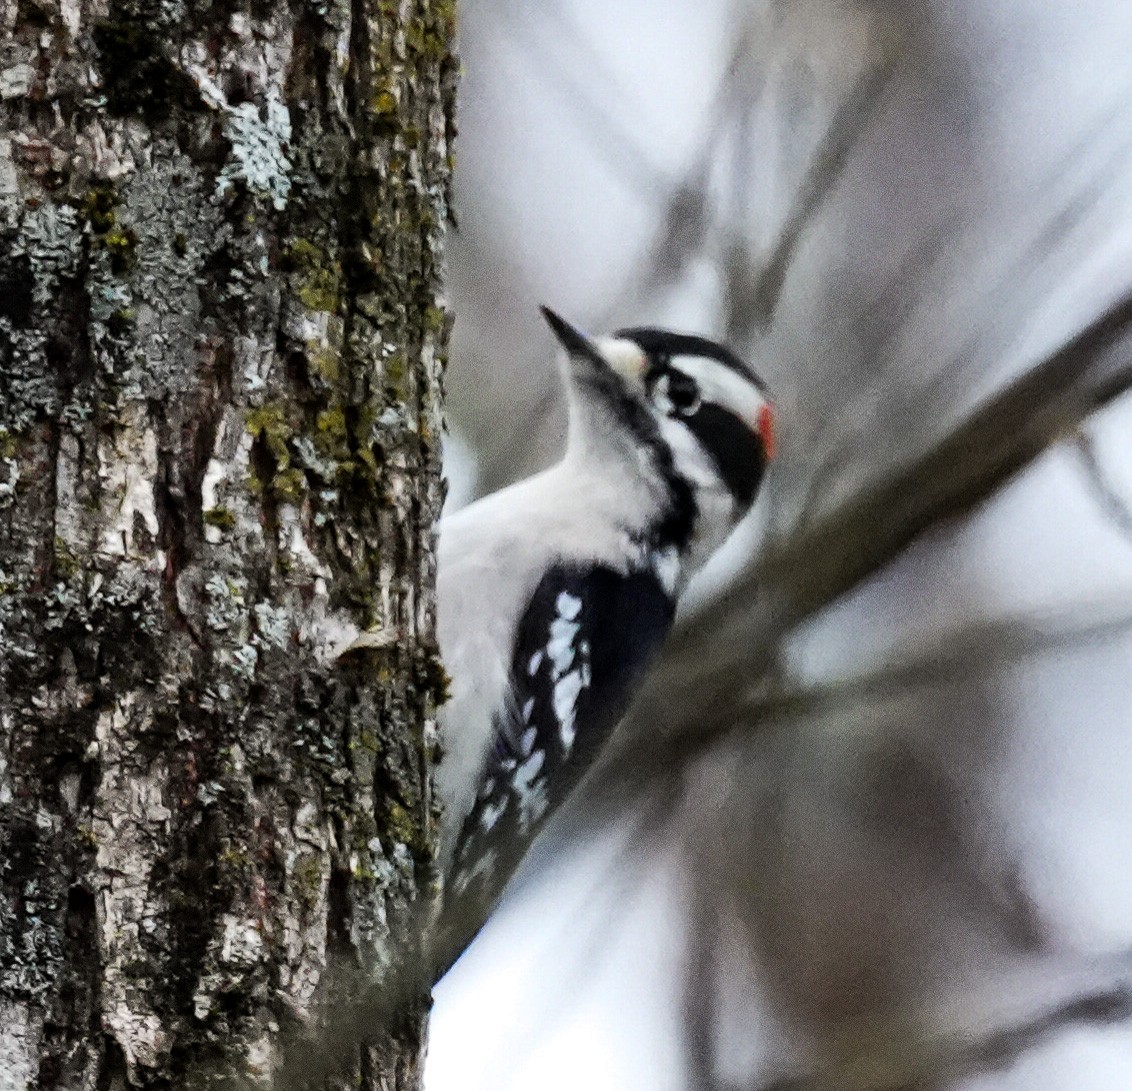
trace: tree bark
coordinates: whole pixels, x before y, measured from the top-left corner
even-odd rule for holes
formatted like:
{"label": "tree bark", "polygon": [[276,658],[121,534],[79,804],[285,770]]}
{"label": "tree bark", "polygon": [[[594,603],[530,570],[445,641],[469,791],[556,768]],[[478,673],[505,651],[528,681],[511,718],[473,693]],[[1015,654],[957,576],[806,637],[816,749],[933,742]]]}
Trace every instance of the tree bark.
{"label": "tree bark", "polygon": [[[455,76],[453,0],[91,0],[0,0],[0,730],[0,1089],[167,1087],[231,1077],[267,1082],[294,1027],[315,1027],[349,981],[406,975],[418,948],[414,900],[431,889],[433,712],[444,688],[434,640],[434,522],[439,506],[440,383],[447,326],[440,293],[442,227],[446,219]],[[343,1080],[369,1089],[418,1087],[428,1001],[411,996],[391,1034],[343,1061]],[[339,654],[359,631],[367,650]]]}

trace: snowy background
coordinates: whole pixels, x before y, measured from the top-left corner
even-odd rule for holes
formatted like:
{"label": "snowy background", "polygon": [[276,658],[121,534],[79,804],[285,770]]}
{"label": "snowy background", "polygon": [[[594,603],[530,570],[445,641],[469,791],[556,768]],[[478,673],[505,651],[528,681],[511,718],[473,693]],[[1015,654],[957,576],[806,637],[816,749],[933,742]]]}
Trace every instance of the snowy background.
{"label": "snowy background", "polygon": [[[681,631],[608,764],[540,842],[507,903],[436,992],[427,1091],[747,1089],[1128,1089],[1132,1075],[1132,397],[1088,411],[1129,380],[1132,334],[1115,322],[1110,354],[1085,353],[1070,371],[1095,393],[1079,401],[1045,383],[1000,412],[998,398],[1132,290],[1132,6],[1121,1],[765,0],[465,0],[451,304],[457,315],[449,376],[451,505],[542,467],[560,452],[565,418],[542,302],[592,331],[647,321],[726,339],[767,378],[779,406],[781,454],[755,513],[700,582]],[[1053,407],[1052,443],[1019,474],[919,523],[912,544],[866,556],[890,532],[988,456],[961,441],[871,512],[864,545],[845,516],[985,411],[1006,448]],[[868,576],[821,582],[846,556]]]}

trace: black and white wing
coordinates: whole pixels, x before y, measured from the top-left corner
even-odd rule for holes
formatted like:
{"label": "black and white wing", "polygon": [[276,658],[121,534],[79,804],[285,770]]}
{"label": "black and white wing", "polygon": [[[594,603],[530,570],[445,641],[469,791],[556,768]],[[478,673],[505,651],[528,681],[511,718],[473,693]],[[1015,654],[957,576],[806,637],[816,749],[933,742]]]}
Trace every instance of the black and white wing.
{"label": "black and white wing", "polygon": [[494,725],[494,739],[475,804],[464,822],[446,883],[443,914],[438,935],[441,972],[456,958],[488,916],[541,825],[564,800],[594,760],[622,715],[671,627],[675,603],[652,570],[620,573],[606,567],[557,567],[547,572],[534,592],[518,627],[512,659],[508,702]]}

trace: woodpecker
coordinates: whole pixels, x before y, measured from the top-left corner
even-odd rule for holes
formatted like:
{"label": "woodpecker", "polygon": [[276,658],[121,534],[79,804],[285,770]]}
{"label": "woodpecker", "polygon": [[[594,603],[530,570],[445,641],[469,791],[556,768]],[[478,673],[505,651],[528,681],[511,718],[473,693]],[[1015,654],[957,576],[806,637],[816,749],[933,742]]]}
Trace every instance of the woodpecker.
{"label": "woodpecker", "polygon": [[441,654],[451,681],[450,698],[441,711],[441,757],[434,780],[443,805],[439,865],[445,883],[433,949],[436,974],[444,973],[484,923],[537,832],[596,759],[664,643],[685,585],[751,508],[774,450],[774,413],[764,382],[730,350],[705,338],[653,328],[627,328],[592,339],[546,308],[541,311],[560,345],[570,409],[565,456],[552,468],[495,493],[442,520],[439,527],[438,631]]}

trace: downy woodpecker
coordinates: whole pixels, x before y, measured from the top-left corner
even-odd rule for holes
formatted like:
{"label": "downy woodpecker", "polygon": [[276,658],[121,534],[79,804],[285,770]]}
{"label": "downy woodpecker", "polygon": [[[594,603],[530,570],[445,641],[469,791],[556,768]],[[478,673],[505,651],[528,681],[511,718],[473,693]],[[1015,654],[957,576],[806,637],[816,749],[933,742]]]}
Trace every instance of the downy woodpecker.
{"label": "downy woodpecker", "polygon": [[563,348],[570,417],[565,457],[553,468],[495,493],[441,521],[439,535],[438,601],[440,651],[451,680],[451,696],[441,713],[442,752],[435,780],[444,808],[439,864],[445,879],[443,906],[433,949],[438,973],[445,972],[489,915],[538,830],[590,767],[627,707],[669,631],[679,597],[689,580],[751,507],[774,449],[773,411],[763,382],[729,350],[704,338],[649,328],[627,328],[593,340],[544,307],[543,314]]}

